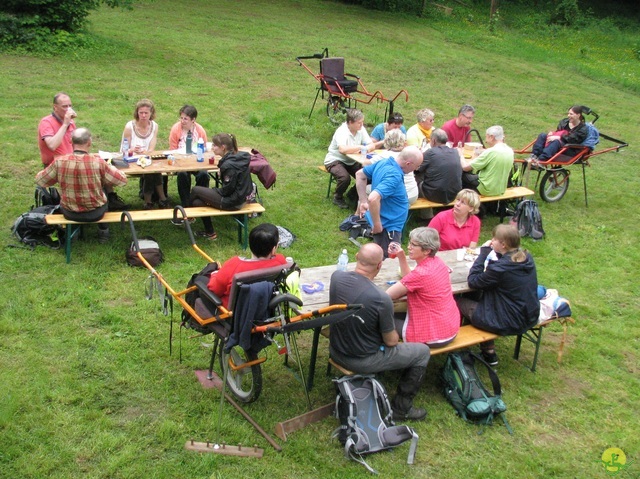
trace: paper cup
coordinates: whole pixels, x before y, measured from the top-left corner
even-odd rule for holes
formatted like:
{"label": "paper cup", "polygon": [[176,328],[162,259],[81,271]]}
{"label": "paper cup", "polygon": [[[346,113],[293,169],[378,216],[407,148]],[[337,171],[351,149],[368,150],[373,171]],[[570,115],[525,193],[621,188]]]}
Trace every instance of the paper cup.
{"label": "paper cup", "polygon": [[461,248],[456,251],[456,255],[457,261],[463,261],[466,252],[466,248]]}

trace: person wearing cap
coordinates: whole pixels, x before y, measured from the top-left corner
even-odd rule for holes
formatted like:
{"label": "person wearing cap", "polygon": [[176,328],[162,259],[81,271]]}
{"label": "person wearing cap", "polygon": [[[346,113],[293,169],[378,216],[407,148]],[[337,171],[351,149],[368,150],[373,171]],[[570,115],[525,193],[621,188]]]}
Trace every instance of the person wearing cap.
{"label": "person wearing cap", "polygon": [[403,124],[404,120],[403,115],[397,112],[393,112],[389,117],[386,123],[381,123],[376,126],[372,131],[370,136],[373,140],[377,141],[384,140],[386,133],[395,129],[399,129],[403,134],[407,135],[407,131]]}

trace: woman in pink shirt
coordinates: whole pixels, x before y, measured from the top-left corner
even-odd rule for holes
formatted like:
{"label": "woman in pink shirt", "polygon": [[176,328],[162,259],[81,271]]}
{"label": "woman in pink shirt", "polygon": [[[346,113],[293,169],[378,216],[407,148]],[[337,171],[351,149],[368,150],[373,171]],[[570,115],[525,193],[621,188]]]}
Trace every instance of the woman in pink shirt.
{"label": "woman in pink shirt", "polygon": [[463,189],[457,194],[453,208],[438,213],[429,223],[429,227],[433,228],[439,233],[440,241],[440,250],[444,251],[462,248],[475,248],[478,242],[481,226],[481,222],[477,216],[480,206],[480,199],[478,193],[470,189]]}

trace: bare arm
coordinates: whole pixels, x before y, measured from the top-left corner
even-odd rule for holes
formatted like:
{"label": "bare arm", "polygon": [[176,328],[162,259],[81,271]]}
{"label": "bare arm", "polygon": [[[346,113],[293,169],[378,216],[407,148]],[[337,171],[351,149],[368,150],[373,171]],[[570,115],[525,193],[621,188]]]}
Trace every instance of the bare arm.
{"label": "bare arm", "polygon": [[55,135],[46,137],[44,138],[44,142],[51,151],[55,151],[60,145],[62,141],[75,114],[73,110],[70,107],[66,112],[62,125]]}
{"label": "bare arm", "polygon": [[408,290],[402,283],[398,281],[387,289],[386,293],[389,295],[392,300],[396,300],[405,296]]}
{"label": "bare arm", "polygon": [[369,194],[368,199],[368,209],[370,213],[373,224],[372,229],[372,233],[375,234],[382,232],[383,228],[381,222],[380,212],[381,204],[381,197],[379,193],[374,190]]}
{"label": "bare arm", "polygon": [[382,333],[383,342],[385,346],[390,347],[394,347],[398,344],[399,340],[399,338],[398,334],[396,330],[392,330],[392,331],[386,333]]}

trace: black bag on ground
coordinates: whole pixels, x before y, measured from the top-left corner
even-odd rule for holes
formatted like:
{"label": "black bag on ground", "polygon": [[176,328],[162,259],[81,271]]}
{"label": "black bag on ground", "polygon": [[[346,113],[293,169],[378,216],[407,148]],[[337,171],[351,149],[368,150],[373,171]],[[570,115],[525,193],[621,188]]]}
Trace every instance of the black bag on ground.
{"label": "black bag on ground", "polygon": [[[442,378],[444,385],[443,392],[448,401],[452,404],[458,415],[467,421],[485,424],[492,424],[494,417],[501,416],[511,434],[511,429],[502,413],[506,412],[506,406],[501,396],[501,387],[497,374],[486,361],[472,351],[449,352],[442,373]],[[493,394],[488,390],[481,381],[476,368],[477,363],[486,368],[493,387]]]}
{"label": "black bag on ground", "polygon": [[535,241],[543,239],[545,234],[542,224],[542,218],[536,201],[532,200],[522,200],[517,206],[510,223],[517,227],[520,237],[529,236]]}
{"label": "black bag on ground", "polygon": [[350,238],[355,239],[359,237],[367,238],[371,239],[373,237],[371,231],[371,227],[368,222],[366,218],[355,215],[351,215],[344,219],[338,228],[342,231],[348,231]]}
{"label": "black bag on ground", "polygon": [[[213,331],[209,328],[203,327],[195,320],[187,310],[183,309],[181,316],[182,321],[180,326],[192,329],[203,334],[207,334]],[[205,278],[207,282],[213,272],[219,270],[219,264],[215,261],[208,264],[198,273],[193,274],[187,285],[187,289],[188,289],[195,285],[196,280],[201,277]],[[195,310],[197,309],[196,302],[200,297],[200,292],[196,287],[194,290],[185,294],[184,299],[188,305]],[[204,306],[213,313],[215,309],[215,305],[209,304],[210,302],[204,298]]]}
{"label": "black bag on ground", "polygon": [[[160,264],[164,259],[163,254],[157,242],[153,237],[147,236],[138,240],[138,244],[140,252],[149,264],[154,267]],[[134,242],[132,242],[130,247],[126,252],[126,261],[130,266],[145,267],[145,266],[140,260],[136,251]]]}
{"label": "black bag on ground", "polygon": [[47,205],[34,208],[16,219],[12,228],[12,233],[20,242],[33,248],[38,245],[43,245],[55,249],[60,248],[61,243],[64,239],[64,229],[57,225],[48,225],[45,220],[45,216],[59,212],[59,205]]}
{"label": "black bag on ground", "polygon": [[372,375],[353,375],[333,380],[337,391],[335,411],[335,415],[340,421],[341,425],[333,434],[344,446],[344,456],[361,463],[371,472],[376,472],[360,456],[395,447],[410,439],[412,440],[407,460],[407,464],[413,464],[419,437],[412,428],[402,425],[395,425],[392,419],[392,409],[386,392],[383,386]]}
{"label": "black bag on ground", "polygon": [[60,195],[57,189],[54,187],[45,188],[37,185],[34,195],[35,207],[38,207],[52,205],[60,205]]}

